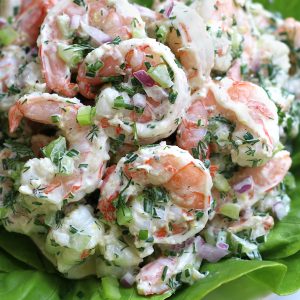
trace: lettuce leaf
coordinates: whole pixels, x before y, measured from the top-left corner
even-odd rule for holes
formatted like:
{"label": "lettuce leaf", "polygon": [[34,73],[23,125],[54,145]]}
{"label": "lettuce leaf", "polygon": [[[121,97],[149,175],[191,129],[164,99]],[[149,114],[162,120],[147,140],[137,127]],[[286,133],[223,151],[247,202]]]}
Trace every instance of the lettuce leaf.
{"label": "lettuce leaf", "polygon": [[299,19],[300,19],[300,2],[297,0],[287,0],[289,1],[283,0],[271,0],[273,1],[267,0],[258,0],[254,2],[259,2],[263,4],[266,8],[272,11],[279,12],[285,17],[293,17]]}
{"label": "lettuce leaf", "polygon": [[300,182],[299,179],[296,190],[291,193],[291,209],[289,215],[279,222],[277,222],[274,228],[270,233],[268,237],[267,242],[262,246],[260,250],[263,255],[264,259],[277,259],[287,257],[292,255],[300,251]]}

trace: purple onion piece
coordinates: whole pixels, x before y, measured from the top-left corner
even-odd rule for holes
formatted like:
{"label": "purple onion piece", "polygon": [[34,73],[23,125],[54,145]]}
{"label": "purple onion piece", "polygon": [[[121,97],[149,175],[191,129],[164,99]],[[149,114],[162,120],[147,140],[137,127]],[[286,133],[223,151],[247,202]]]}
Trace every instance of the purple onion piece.
{"label": "purple onion piece", "polygon": [[121,279],[120,282],[123,287],[128,288],[132,287],[135,282],[135,275],[134,277],[131,273],[127,272]]}
{"label": "purple onion piece", "polygon": [[219,261],[219,260],[227,255],[228,255],[229,251],[225,249],[222,249],[218,248],[206,243],[207,244],[205,244],[198,246],[198,255],[209,262],[214,263]]}
{"label": "purple onion piece", "polygon": [[82,22],[81,21],[81,26],[83,30],[86,33],[99,45],[101,45],[104,43],[112,41],[112,38],[108,35],[102,31],[97,28],[90,26]]}
{"label": "purple onion piece", "polygon": [[173,10],[174,6],[174,1],[170,1],[170,3],[168,7],[166,7],[164,14],[167,18],[169,18]]}
{"label": "purple onion piece", "polygon": [[253,179],[250,175],[250,177],[248,177],[243,180],[234,186],[234,189],[236,192],[241,194],[246,192],[252,189],[254,184],[253,183]]}
{"label": "purple onion piece", "polygon": [[217,248],[224,250],[228,250],[229,249],[229,245],[226,243],[222,242],[218,242],[216,245]]}
{"label": "purple onion piece", "polygon": [[140,70],[135,72],[134,71],[133,75],[139,82],[148,87],[151,87],[155,85],[155,82],[144,70]]}

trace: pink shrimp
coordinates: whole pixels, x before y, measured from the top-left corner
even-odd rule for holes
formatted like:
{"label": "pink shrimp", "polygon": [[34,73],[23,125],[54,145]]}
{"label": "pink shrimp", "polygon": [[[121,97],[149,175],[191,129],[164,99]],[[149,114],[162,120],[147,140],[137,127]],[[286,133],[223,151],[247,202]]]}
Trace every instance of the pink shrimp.
{"label": "pink shrimp", "polygon": [[166,281],[171,277],[172,273],[174,273],[177,261],[177,258],[161,257],[156,260],[150,263],[143,267],[137,277],[138,287],[139,292],[143,294],[143,295],[162,294],[170,290],[170,288],[164,280],[162,279],[164,270],[167,270],[165,277]]}
{"label": "pink shrimp", "polygon": [[[193,95],[194,101],[182,123],[178,130],[177,141],[178,145],[191,152],[198,147],[198,143],[204,141],[206,130],[210,128],[210,123],[220,116],[236,125],[232,129],[232,138],[235,142],[239,150],[232,148],[232,144],[228,143],[223,139],[226,146],[213,147],[213,151],[227,152],[231,152],[233,160],[242,166],[252,166],[253,159],[259,159],[258,164],[263,164],[269,160],[272,156],[273,151],[277,145],[279,140],[279,133],[277,111],[275,106],[261,88],[249,82],[235,82],[227,79],[218,84],[211,84],[210,89],[205,98],[198,94]],[[256,142],[252,145],[246,142],[252,137]],[[255,146],[252,150],[251,146]]]}
{"label": "pink shrimp", "polygon": [[[119,84],[106,85],[97,97],[96,111],[106,132],[110,137],[115,139],[121,134],[125,134],[125,143],[130,144],[137,143],[148,144],[167,137],[175,131],[182,115],[182,111],[186,109],[190,101],[188,82],[185,73],[175,62],[175,57],[169,48],[153,39],[146,38],[144,39],[132,39],[123,41],[116,45],[106,44],[89,53],[80,67],[77,80],[80,84],[83,83],[84,90],[79,91],[86,97],[94,97],[105,82],[115,82]],[[151,71],[158,73],[162,80],[158,77],[151,78]],[[98,69],[91,72],[96,65]]]}
{"label": "pink shrimp", "polygon": [[288,151],[281,151],[276,153],[274,157],[268,162],[264,166],[253,168],[247,168],[243,169],[234,176],[231,181],[233,185],[237,184],[242,181],[249,177],[253,178],[254,186],[254,191],[259,192],[265,193],[276,187],[281,182],[282,182],[292,164],[292,160]]}
{"label": "pink shrimp", "polygon": [[19,14],[16,17],[16,25],[18,32],[21,32],[24,36],[24,42],[29,44],[29,45],[33,46],[35,45],[40,32],[40,28],[47,14],[48,10],[56,4],[57,0],[29,0],[27,1],[22,1]]}
{"label": "pink shrimp", "polygon": [[[210,207],[210,203],[211,199],[210,192],[212,185],[211,177],[208,171],[200,161],[193,159],[189,153],[175,146],[166,146],[164,143],[153,147],[144,147],[133,153],[131,157],[135,160],[131,162],[128,155],[120,160],[116,166],[108,172],[108,178],[104,179],[104,183],[101,187],[101,194],[98,207],[105,219],[111,222],[116,220],[118,205],[116,205],[121,197],[125,204],[132,212],[133,220],[127,225],[131,234],[135,237],[135,243],[137,247],[144,247],[145,241],[139,240],[139,233],[141,226],[148,231],[149,237],[153,237],[152,243],[169,244],[180,243],[191,237],[202,229],[207,220],[207,213]],[[141,196],[146,198],[150,196],[144,196],[144,192],[148,195],[160,195],[158,200],[160,207],[155,208],[155,212],[161,216],[160,218],[152,218],[152,209],[143,210],[143,201],[139,200]],[[201,220],[197,218],[197,211],[203,212]]]}
{"label": "pink shrimp", "polygon": [[[70,149],[74,149],[78,154],[74,162],[74,167],[72,173],[65,175],[55,173],[50,163],[49,173],[44,181],[42,179],[43,192],[50,201],[54,202],[57,206],[61,206],[64,199],[69,199],[71,202],[80,200],[87,192],[91,192],[99,186],[104,170],[105,164],[108,158],[107,138],[99,126],[95,125],[91,128],[90,126],[80,126],[77,122],[77,114],[79,109],[83,107],[77,99],[66,99],[53,94],[39,94],[37,93],[25,96],[18,101],[9,111],[9,119],[10,131],[14,132],[24,117],[33,121],[45,124],[57,125],[61,129],[69,144]],[[38,168],[43,162],[49,164],[45,159],[34,159],[26,163],[33,168]],[[30,186],[32,176],[30,172],[22,174],[22,186]]]}
{"label": "pink shrimp", "polygon": [[[48,87],[58,93],[68,97],[72,97],[76,95],[78,91],[78,85],[71,82],[71,71],[77,72],[77,66],[69,66],[58,54],[59,47],[66,49],[73,44],[74,38],[77,36],[82,37],[83,34],[91,37],[91,43],[98,46],[105,42],[110,41],[119,36],[124,39],[131,38],[134,30],[144,31],[144,24],[135,8],[125,0],[118,1],[112,5],[109,1],[100,0],[102,1],[90,0],[86,1],[86,7],[77,4],[73,1],[68,0],[64,1],[59,1],[55,7],[50,11],[45,20],[41,30],[41,34],[39,42],[40,50],[40,55],[43,71]],[[88,85],[80,83],[79,88],[85,92]],[[85,93],[91,98],[94,96],[86,91]],[[59,25],[60,19],[63,25]]]}

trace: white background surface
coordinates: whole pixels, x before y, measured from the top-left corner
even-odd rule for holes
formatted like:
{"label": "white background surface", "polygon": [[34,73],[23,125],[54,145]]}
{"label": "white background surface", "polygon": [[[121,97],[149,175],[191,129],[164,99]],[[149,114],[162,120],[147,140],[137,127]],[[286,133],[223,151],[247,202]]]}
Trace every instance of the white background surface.
{"label": "white background surface", "polygon": [[297,293],[293,295],[287,296],[280,296],[282,297],[276,296],[271,296],[266,299],[267,300],[300,300],[300,292]]}

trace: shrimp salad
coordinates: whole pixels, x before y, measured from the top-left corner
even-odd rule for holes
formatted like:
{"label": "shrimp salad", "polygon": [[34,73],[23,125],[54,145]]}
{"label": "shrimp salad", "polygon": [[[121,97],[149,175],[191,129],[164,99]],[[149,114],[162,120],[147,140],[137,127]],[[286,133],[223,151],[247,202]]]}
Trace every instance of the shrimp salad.
{"label": "shrimp salad", "polygon": [[223,0],[155,1],[152,10],[124,0],[0,0],[0,159],[0,220],[6,230],[29,236],[64,277],[76,279],[92,275],[104,278],[103,285],[121,284],[127,287],[135,286],[140,295],[173,293],[183,285],[190,285],[208,276],[200,269],[202,262],[211,263],[231,257],[261,261],[260,247],[267,239],[271,229],[289,213],[290,201],[288,193],[294,186],[294,178],[290,172],[292,143],[299,133],[300,111],[300,23],[291,18],[284,19],[250,0]]}

